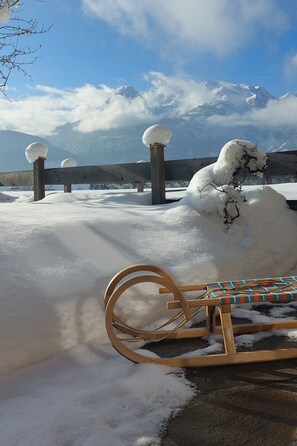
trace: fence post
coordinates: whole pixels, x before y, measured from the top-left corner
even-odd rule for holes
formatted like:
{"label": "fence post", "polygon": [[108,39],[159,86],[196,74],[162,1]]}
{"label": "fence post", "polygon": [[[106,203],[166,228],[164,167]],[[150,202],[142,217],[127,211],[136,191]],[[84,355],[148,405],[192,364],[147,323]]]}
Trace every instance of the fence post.
{"label": "fence post", "polygon": [[38,201],[44,198],[45,196],[45,177],[44,164],[45,158],[41,157],[38,157],[33,163],[33,171],[34,193],[34,201]]}
{"label": "fence post", "polygon": [[[68,159],[64,159],[61,163],[61,168],[73,167],[77,167],[77,163],[74,159],[70,158],[66,158]],[[64,185],[64,193],[71,193],[72,191],[72,185],[71,183],[67,183],[65,184]]]}
{"label": "fence post", "polygon": [[25,155],[28,162],[33,164],[33,181],[34,197],[34,201],[39,201],[45,197],[45,175],[44,162],[47,156],[48,148],[46,144],[39,142],[32,142],[25,150]]}
{"label": "fence post", "polygon": [[150,151],[151,173],[152,200],[152,204],[162,204],[166,202],[165,195],[165,172],[164,151],[165,145],[159,143],[150,144]]}
{"label": "fence post", "polygon": [[152,204],[162,204],[166,202],[165,193],[165,172],[164,149],[169,142],[171,138],[172,134],[170,130],[165,126],[161,124],[157,124],[146,129],[143,135],[142,140],[143,143],[150,148],[151,179],[152,195]]}
{"label": "fence post", "polygon": [[64,184],[64,193],[71,193],[72,189],[72,185],[70,184]]}
{"label": "fence post", "polygon": [[137,192],[143,192],[144,190],[144,180],[139,180],[137,183]]}

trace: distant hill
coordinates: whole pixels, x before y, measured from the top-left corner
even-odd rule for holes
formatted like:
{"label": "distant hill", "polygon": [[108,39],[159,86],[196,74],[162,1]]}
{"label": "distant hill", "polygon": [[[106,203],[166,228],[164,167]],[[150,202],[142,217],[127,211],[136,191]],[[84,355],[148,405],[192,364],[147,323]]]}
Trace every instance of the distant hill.
{"label": "distant hill", "polygon": [[[224,144],[230,140],[238,138],[253,141],[262,149],[269,152],[274,151],[297,150],[297,124],[289,126],[241,125],[236,122],[232,123],[235,116],[240,116],[252,111],[264,109],[270,101],[281,101],[296,94],[290,93],[278,99],[272,95],[264,88],[240,84],[206,82],[205,84],[210,99],[203,104],[194,105],[190,111],[182,113],[179,106],[179,93],[174,94],[171,99],[158,108],[152,109],[152,114],[156,117],[155,121],[128,127],[123,127],[107,130],[99,130],[87,133],[77,132],[77,122],[70,123],[57,127],[51,136],[44,138],[13,131],[0,131],[0,152],[1,156],[0,171],[17,170],[23,170],[29,167],[24,155],[25,148],[32,142],[37,141],[45,142],[49,147],[47,167],[59,166],[63,159],[71,157],[75,158],[79,165],[105,164],[112,163],[135,162],[149,159],[149,149],[144,147],[141,139],[145,129],[154,123],[161,123],[169,127],[173,134],[171,141],[166,149],[166,159],[173,159],[212,156],[216,156]],[[117,90],[115,94],[123,96],[128,102],[136,100],[141,94],[132,87],[126,86]],[[228,126],[209,119],[213,117],[229,118]],[[108,107],[108,100],[104,106]]]}
{"label": "distant hill", "polygon": [[63,159],[71,157],[73,155],[66,150],[59,149],[43,138],[36,136],[14,131],[0,130],[0,172],[10,171],[27,170],[32,169],[32,167],[25,158],[25,150],[27,146],[33,142],[41,142],[48,145],[48,154],[46,163],[47,167],[59,167]]}

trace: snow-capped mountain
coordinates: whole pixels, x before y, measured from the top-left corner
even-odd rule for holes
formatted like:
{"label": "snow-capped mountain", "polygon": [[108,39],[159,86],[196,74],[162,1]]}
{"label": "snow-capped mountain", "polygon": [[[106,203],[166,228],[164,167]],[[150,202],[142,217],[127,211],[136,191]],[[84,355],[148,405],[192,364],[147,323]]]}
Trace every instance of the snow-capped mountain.
{"label": "snow-capped mountain", "polygon": [[[124,118],[131,116],[128,120],[124,119],[110,123],[115,127],[87,132],[79,131],[80,122],[67,123],[56,128],[52,135],[45,138],[49,145],[48,166],[59,166],[63,158],[74,157],[80,165],[132,162],[149,159],[149,150],[142,145],[141,137],[146,128],[153,124],[161,123],[169,127],[173,135],[170,143],[166,149],[166,159],[173,159],[212,156],[217,155],[224,144],[233,139],[245,139],[254,142],[265,151],[297,150],[297,124],[292,118],[289,124],[277,121],[272,124],[267,117],[271,107],[274,111],[280,105],[286,110],[286,106],[297,100],[296,93],[289,93],[278,98],[273,96],[264,87],[222,82],[206,82],[197,88],[176,88],[140,93],[131,86],[124,86],[114,91],[109,98],[98,107],[100,117],[101,112],[105,115],[110,112],[110,107],[121,112]],[[16,132],[0,131],[0,151],[1,155],[0,171],[29,169],[23,154],[28,144],[41,138]]]}
{"label": "snow-capped mountain", "polygon": [[257,86],[255,87],[243,84],[235,84],[221,83],[207,82],[206,85],[212,93],[210,101],[195,108],[188,113],[188,115],[206,117],[212,115],[224,115],[232,113],[245,113],[254,108],[263,108],[267,106],[268,101],[276,98],[270,94],[267,90],[262,87]]}
{"label": "snow-capped mountain", "polygon": [[125,86],[118,89],[117,90],[116,94],[119,95],[120,95],[128,99],[133,99],[139,96],[139,94],[133,87],[129,86]]}

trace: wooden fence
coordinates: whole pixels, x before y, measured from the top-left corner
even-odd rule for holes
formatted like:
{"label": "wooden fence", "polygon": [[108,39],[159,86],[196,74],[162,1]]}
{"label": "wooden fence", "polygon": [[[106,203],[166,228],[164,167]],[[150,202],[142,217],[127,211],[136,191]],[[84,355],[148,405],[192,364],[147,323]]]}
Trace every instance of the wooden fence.
{"label": "wooden fence", "polygon": [[[34,186],[34,200],[41,200],[45,195],[45,186],[56,185],[64,185],[64,192],[70,192],[72,184],[109,183],[137,183],[139,191],[145,181],[150,181],[152,185],[152,203],[155,204],[165,203],[165,181],[189,181],[195,173],[202,168],[216,161],[215,157],[174,160],[164,161],[163,155],[157,150],[165,146],[154,145],[157,147],[151,146],[151,162],[146,162],[88,166],[60,168],[54,168],[48,169],[44,168],[44,158],[39,158],[33,165],[33,170],[27,171],[8,172],[0,173],[0,186]],[[291,178],[291,181],[297,181],[297,151],[289,151],[285,152],[277,152],[268,154],[267,168],[264,176],[268,181],[272,179],[286,176]]]}

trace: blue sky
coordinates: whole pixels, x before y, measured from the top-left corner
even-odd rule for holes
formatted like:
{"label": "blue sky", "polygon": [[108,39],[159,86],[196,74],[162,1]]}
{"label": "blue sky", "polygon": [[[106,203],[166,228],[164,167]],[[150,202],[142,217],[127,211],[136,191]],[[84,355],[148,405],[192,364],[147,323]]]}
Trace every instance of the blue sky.
{"label": "blue sky", "polygon": [[[20,17],[37,19],[40,26],[53,26],[48,33],[31,37],[28,41],[32,47],[41,45],[38,61],[27,67],[32,79],[14,71],[9,81],[7,93],[13,102],[9,104],[5,98],[0,98],[0,129],[10,129],[43,135],[50,133],[57,125],[84,120],[79,130],[85,132],[100,128],[107,128],[133,124],[141,119],[147,122],[155,120],[152,108],[182,96],[185,101],[178,103],[180,113],[211,99],[202,82],[209,81],[220,81],[264,86],[273,96],[281,96],[290,91],[297,91],[297,15],[296,0],[71,0],[23,0],[23,5],[17,9]],[[259,116],[247,117],[247,120],[269,122],[272,115],[274,124],[287,118],[292,124],[292,117],[297,115],[297,99],[291,98],[288,103],[273,103]],[[145,95],[132,103],[113,97],[115,89],[124,85],[130,85]],[[241,116],[241,122],[246,118]]]}
{"label": "blue sky", "polygon": [[[209,7],[205,8],[205,0],[158,0],[148,2],[144,0],[63,0],[24,0],[24,4],[20,9],[19,15],[36,18],[40,24],[53,25],[49,32],[34,40],[43,46],[39,52],[40,58],[33,66],[27,67],[33,82],[16,73],[11,76],[10,85],[22,92],[27,84],[40,84],[60,88],[74,88],[87,83],[95,85],[104,83],[113,87],[125,84],[132,85],[136,88],[145,88],[144,73],[156,71],[169,75],[188,76],[199,81],[214,80],[265,86],[273,95],[281,95],[291,90],[297,91],[297,63],[292,63],[292,57],[297,54],[297,13],[294,9],[294,1],[250,0],[208,0]],[[179,22],[178,16],[184,6],[190,10]],[[210,26],[202,28],[200,23],[204,20],[209,20]],[[243,3],[249,3],[251,7],[245,12]],[[245,20],[244,15],[251,15],[255,15]],[[148,3],[156,5],[152,8],[148,7]],[[143,6],[133,8],[138,4]],[[170,11],[166,8],[168,3]]]}

